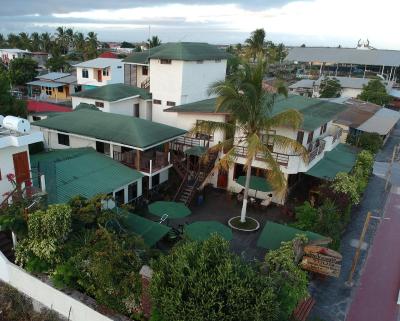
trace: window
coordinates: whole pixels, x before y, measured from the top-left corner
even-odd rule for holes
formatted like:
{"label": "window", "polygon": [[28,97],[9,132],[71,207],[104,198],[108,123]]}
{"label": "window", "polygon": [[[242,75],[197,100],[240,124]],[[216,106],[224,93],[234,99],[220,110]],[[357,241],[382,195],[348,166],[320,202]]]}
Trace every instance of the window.
{"label": "window", "polygon": [[122,189],[116,192],[115,193],[115,202],[117,206],[119,206],[125,203],[124,200],[124,189]]}
{"label": "window", "polygon": [[108,155],[110,155],[110,144],[104,143],[105,142],[96,141],[96,151],[103,154]]}
{"label": "window", "polygon": [[313,131],[312,131],[310,132],[309,132],[307,140],[307,144],[311,143],[313,139]]}
{"label": "window", "polygon": [[202,64],[205,62],[202,60],[197,60],[196,63],[198,64]]}
{"label": "window", "polygon": [[157,175],[152,176],[152,187],[156,186],[160,184],[160,174],[155,174]]}
{"label": "window", "polygon": [[46,95],[47,95],[51,96],[52,94],[52,88],[48,87],[43,87],[46,93]]}
{"label": "window", "polygon": [[58,90],[58,92],[62,93],[63,91],[63,87],[62,86],[57,88]]}
{"label": "window", "polygon": [[89,78],[89,74],[87,69],[82,69],[82,78]]}
{"label": "window", "polygon": [[129,185],[128,186],[128,202],[134,200],[136,197],[137,199],[137,182],[135,182]]}
{"label": "window", "polygon": [[148,67],[146,66],[142,66],[142,75],[148,75]]}
{"label": "window", "polygon": [[159,104],[160,105],[162,103],[161,100],[155,99],[153,101],[154,104]]}
{"label": "window", "polygon": [[195,137],[198,139],[204,140],[213,141],[213,133],[207,132],[201,128],[201,124],[202,120],[196,120],[196,127],[198,128],[198,132],[197,132]]}
{"label": "window", "polygon": [[167,106],[169,106],[173,107],[177,104],[176,103],[171,101],[167,101]]}
{"label": "window", "polygon": [[326,123],[321,127],[320,131],[320,135],[324,134],[326,132],[327,128],[327,123]]}
{"label": "window", "polygon": [[104,102],[102,102],[96,101],[95,104],[96,107],[100,108],[104,108]]}
{"label": "window", "polygon": [[37,116],[34,116],[32,117],[33,121],[37,121],[41,120],[41,117]]}
{"label": "window", "polygon": [[109,69],[108,68],[104,68],[102,72],[103,76],[109,76]]}
{"label": "window", "polygon": [[274,136],[276,135],[276,131],[274,130],[272,130],[267,134],[262,135],[262,142],[267,145],[268,149],[271,151],[273,151],[274,143]]}
{"label": "window", "polygon": [[117,69],[122,69],[122,66],[118,65],[120,66],[117,66]]}
{"label": "window", "polygon": [[69,136],[64,134],[58,133],[58,144],[68,146],[70,146]]}
{"label": "window", "polygon": [[304,132],[302,131],[298,131],[297,135],[297,139],[296,139],[298,143],[303,144],[304,134]]}
{"label": "window", "polygon": [[171,64],[172,60],[171,62],[171,59],[160,59],[160,63],[163,64]]}
{"label": "window", "polygon": [[135,106],[134,107],[133,116],[138,118],[139,116],[139,112],[140,108],[138,103],[133,105]]}

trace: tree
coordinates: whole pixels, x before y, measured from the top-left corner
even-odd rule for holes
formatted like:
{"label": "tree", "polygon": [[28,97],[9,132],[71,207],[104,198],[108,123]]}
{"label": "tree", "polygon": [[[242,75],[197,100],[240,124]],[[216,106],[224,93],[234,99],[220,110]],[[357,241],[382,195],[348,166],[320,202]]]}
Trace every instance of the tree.
{"label": "tree", "polygon": [[59,55],[55,56],[54,56],[48,59],[46,63],[46,68],[47,68],[52,72],[63,72],[67,71],[70,67],[70,65],[67,60],[65,56]]}
{"label": "tree", "polygon": [[10,93],[10,80],[6,72],[0,72],[0,115],[10,115],[18,117],[27,118],[27,111],[26,102],[22,100],[18,100],[13,97]]}
{"label": "tree", "polygon": [[28,82],[33,80],[38,74],[37,70],[38,66],[37,62],[29,58],[16,58],[11,61],[9,67],[9,75],[12,85],[24,85]]}
{"label": "tree", "polygon": [[308,296],[308,284],[307,273],[299,267],[298,262],[296,262],[296,255],[295,248],[298,242],[300,246],[301,246],[308,242],[305,237],[300,237],[288,242],[283,242],[279,249],[273,250],[268,252],[265,258],[265,268],[269,277],[274,285],[278,300],[280,304],[280,319],[284,320],[288,320],[293,311],[300,301]]}
{"label": "tree", "polygon": [[161,257],[153,266],[154,272],[151,283],[151,291],[152,301],[162,320],[201,321],[250,320],[248,321],[263,320],[273,321],[277,319],[279,305],[271,286],[272,280],[267,276],[261,275],[250,265],[242,261],[240,257],[230,252],[229,243],[218,236],[214,235],[208,240],[201,242],[187,242],[173,248],[169,255]]}
{"label": "tree", "polygon": [[8,46],[12,48],[19,48],[20,46],[20,40],[19,36],[13,33],[11,33],[7,35],[7,38]]}
{"label": "tree", "polygon": [[47,32],[40,34],[41,47],[39,48],[45,52],[50,52],[52,46],[51,35]]}
{"label": "tree", "polygon": [[87,35],[86,39],[86,43],[85,52],[86,59],[92,59],[96,58],[98,54],[97,50],[98,46],[99,43],[97,38],[97,34],[93,32],[89,32]]}
{"label": "tree", "polygon": [[75,50],[78,51],[83,52],[85,48],[85,38],[83,33],[81,32],[76,32],[73,37],[73,42]]}
{"label": "tree", "polygon": [[256,29],[256,30],[252,32],[250,38],[246,39],[245,42],[247,46],[249,56],[251,56],[255,60],[258,55],[262,55],[264,54],[265,34],[265,30],[263,29]]}
{"label": "tree", "polygon": [[363,89],[361,93],[358,97],[358,98],[368,102],[374,103],[380,105],[384,105],[388,104],[391,100],[391,98],[388,94],[384,85],[379,79],[373,79],[368,82],[368,84],[363,86]]}
{"label": "tree", "polygon": [[56,28],[56,42],[58,45],[61,51],[61,54],[66,54],[68,50],[68,43],[69,41],[67,33],[67,29],[64,27],[60,27],[62,26]]}
{"label": "tree", "polygon": [[369,151],[373,154],[376,154],[382,146],[383,144],[383,140],[381,136],[377,133],[373,133],[363,132],[361,134],[357,136],[353,135],[349,135],[347,138],[347,142],[351,144],[361,148]]}
{"label": "tree", "polygon": [[31,49],[31,42],[30,37],[27,33],[23,32],[22,32],[20,33],[19,34],[19,48],[26,50],[29,49],[27,50]]}
{"label": "tree", "polygon": [[40,36],[38,32],[33,32],[30,37],[31,43],[31,48],[29,48],[33,51],[40,51],[41,48],[40,47],[41,45]]}
{"label": "tree", "polygon": [[341,91],[341,86],[339,80],[336,78],[324,78],[321,82],[319,91],[320,97],[321,98],[333,98],[340,97]]}
{"label": "tree", "polygon": [[[259,60],[257,64],[253,66],[249,63],[243,62],[237,72],[226,79],[212,84],[209,90],[209,94],[217,96],[216,111],[223,110],[231,115],[232,121],[228,123],[224,122],[204,121],[198,122],[192,132],[208,132],[223,131],[228,138],[214,147],[228,149],[227,153],[219,160],[217,166],[226,169],[234,163],[238,146],[244,146],[246,153],[245,160],[246,180],[243,203],[241,214],[241,223],[246,221],[247,202],[251,173],[251,167],[256,157],[261,158],[267,169],[266,177],[277,193],[283,195],[286,189],[286,180],[268,145],[273,143],[275,147],[282,151],[298,154],[306,161],[307,155],[305,148],[295,140],[272,132],[272,129],[281,126],[297,130],[302,122],[302,116],[298,111],[291,109],[278,113],[274,113],[274,105],[278,94],[286,94],[286,87],[278,86],[278,93],[269,92],[263,90],[262,81],[266,71],[266,64],[264,60]],[[229,138],[235,133],[239,136],[235,138]]]}
{"label": "tree", "polygon": [[134,48],[135,46],[135,45],[129,42],[123,41],[120,46],[122,48]]}
{"label": "tree", "polygon": [[156,47],[160,45],[161,45],[162,41],[160,40],[158,36],[152,36],[151,38],[147,40],[147,47],[150,48]]}

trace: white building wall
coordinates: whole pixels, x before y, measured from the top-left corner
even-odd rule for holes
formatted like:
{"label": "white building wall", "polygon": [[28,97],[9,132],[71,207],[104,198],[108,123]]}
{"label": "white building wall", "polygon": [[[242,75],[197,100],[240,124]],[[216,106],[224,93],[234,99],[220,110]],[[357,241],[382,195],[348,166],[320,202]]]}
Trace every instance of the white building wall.
{"label": "white building wall", "polygon": [[43,132],[44,138],[44,145],[46,149],[62,149],[75,148],[90,147],[96,150],[96,144],[95,140],[87,139],[70,135],[69,136],[70,145],[69,146],[58,144],[58,133],[53,131],[48,130],[48,129],[35,126],[31,126],[33,130]]}
{"label": "white building wall", "polygon": [[149,72],[148,70],[148,75],[143,75],[143,67],[145,67],[146,66],[138,65],[137,66],[137,87],[141,87],[142,82],[149,78]]}
{"label": "white building wall", "polygon": [[[97,81],[97,70],[103,68],[94,68],[76,67],[77,73],[77,85],[99,86],[103,86],[108,84],[123,83],[124,81],[124,72],[123,63],[121,59],[110,59],[109,66],[110,64],[110,69],[109,76],[102,76],[102,82]],[[88,70],[88,78],[82,78],[82,70],[84,69]]]}
{"label": "white building wall", "polygon": [[347,88],[342,88],[341,97],[346,97],[355,98],[359,95],[361,94],[362,90],[363,89]]}
{"label": "white building wall", "polygon": [[28,154],[28,160],[29,158],[29,153],[28,146],[23,146],[19,147],[9,146],[11,147],[1,148],[0,151],[0,204],[5,197],[4,194],[13,190],[14,188],[12,184],[8,181],[7,176],[9,174],[15,174],[14,164],[13,159],[14,154],[26,151]]}

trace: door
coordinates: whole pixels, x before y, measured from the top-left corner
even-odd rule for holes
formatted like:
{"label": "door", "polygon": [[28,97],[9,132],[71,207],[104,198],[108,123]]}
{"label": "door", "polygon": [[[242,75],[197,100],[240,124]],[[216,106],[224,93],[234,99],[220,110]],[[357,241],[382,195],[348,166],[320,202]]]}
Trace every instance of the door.
{"label": "door", "polygon": [[26,151],[18,153],[17,153],[13,155],[13,160],[15,173],[16,181],[18,185],[26,181],[31,178],[30,177],[29,164],[28,155]]}
{"label": "door", "polygon": [[69,92],[69,86],[65,86],[65,96],[66,98],[69,97],[70,93]]}
{"label": "door", "polygon": [[98,82],[102,82],[102,70],[98,70],[97,73],[98,71]]}
{"label": "door", "polygon": [[217,186],[219,188],[221,188],[226,189],[228,185],[228,172],[222,169],[219,169],[218,175]]}

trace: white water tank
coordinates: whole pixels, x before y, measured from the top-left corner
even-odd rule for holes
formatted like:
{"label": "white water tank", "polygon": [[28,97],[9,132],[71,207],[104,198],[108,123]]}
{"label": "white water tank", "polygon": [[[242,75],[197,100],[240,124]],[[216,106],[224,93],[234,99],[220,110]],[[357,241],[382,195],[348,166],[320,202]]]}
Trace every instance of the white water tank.
{"label": "white water tank", "polygon": [[29,133],[30,131],[30,124],[28,120],[21,118],[13,116],[6,116],[3,120],[3,127],[17,132],[20,133]]}
{"label": "white water tank", "polygon": [[4,127],[3,126],[3,124],[4,116],[0,115],[0,128]]}

